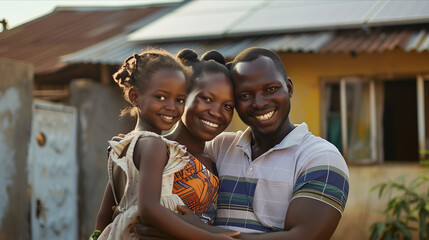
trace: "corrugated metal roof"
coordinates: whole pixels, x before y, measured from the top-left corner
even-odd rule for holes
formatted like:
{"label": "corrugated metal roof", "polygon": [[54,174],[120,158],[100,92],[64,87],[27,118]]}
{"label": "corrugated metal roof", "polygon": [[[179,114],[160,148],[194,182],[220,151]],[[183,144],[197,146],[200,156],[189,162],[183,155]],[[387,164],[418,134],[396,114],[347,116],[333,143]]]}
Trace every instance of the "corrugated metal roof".
{"label": "corrugated metal roof", "polygon": [[366,31],[361,29],[355,30],[350,30],[287,34],[241,38],[228,38],[217,40],[195,41],[186,41],[169,43],[149,44],[138,44],[126,41],[126,36],[122,35],[114,39],[106,41],[78,52],[67,55],[62,58],[63,61],[71,63],[92,63],[121,64],[124,59],[146,47],[150,46],[163,48],[174,54],[184,48],[190,48],[201,54],[208,50],[216,49],[220,52],[227,58],[233,58],[240,52],[249,47],[264,47],[279,52],[301,52],[324,53],[354,53],[367,52],[367,53],[388,51],[395,49],[401,49],[407,52],[412,51],[420,52],[429,50],[429,26],[425,26],[419,27],[411,27],[403,26],[400,28],[379,28],[371,29]]}
{"label": "corrugated metal roof", "polygon": [[184,48],[190,48],[196,50],[200,55],[208,50],[215,49],[222,53],[227,58],[234,58],[240,52],[248,47],[257,46],[268,48],[275,51],[308,52],[317,52],[328,42],[334,37],[333,33],[329,32],[322,32],[318,33],[284,34],[283,35],[258,37],[200,41],[190,41],[171,43],[165,43],[145,45],[146,44],[137,45],[132,42],[125,42],[126,36],[120,36],[114,39],[106,41],[78,52],[64,56],[61,60],[71,63],[92,63],[119,64],[129,56],[134,53],[138,52],[144,48],[150,46],[162,48],[174,54]]}
{"label": "corrugated metal roof", "polygon": [[155,16],[170,7],[178,4],[173,4],[164,4],[140,6],[118,7],[69,7],[57,8],[51,13],[21,26],[0,33],[0,57],[19,60],[27,62],[33,63],[35,67],[35,73],[43,73],[52,72],[64,67],[66,63],[60,61],[60,56],[77,51],[123,33],[128,33],[133,30],[144,25],[151,16]]}
{"label": "corrugated metal roof", "polygon": [[351,31],[352,30],[338,32],[332,40],[321,49],[322,53],[328,52],[335,53],[348,53],[352,52],[354,53],[365,52],[370,53],[387,51],[395,49],[401,49],[407,52],[414,50],[420,52],[429,50],[429,37],[426,29],[417,29],[410,27],[401,27],[403,28],[389,29],[385,29],[379,28],[370,30],[369,32],[361,30],[357,30]]}

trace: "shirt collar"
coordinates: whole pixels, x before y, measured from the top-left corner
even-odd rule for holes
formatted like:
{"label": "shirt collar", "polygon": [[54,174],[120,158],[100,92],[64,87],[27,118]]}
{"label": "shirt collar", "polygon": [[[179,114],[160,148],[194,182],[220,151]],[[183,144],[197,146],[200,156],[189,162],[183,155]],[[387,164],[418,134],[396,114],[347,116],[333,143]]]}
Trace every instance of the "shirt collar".
{"label": "shirt collar", "polygon": [[[303,123],[295,125],[296,127],[278,144],[271,149],[282,149],[298,145],[302,142],[302,140],[307,133],[309,133],[307,124],[304,121]],[[250,146],[251,142],[252,135],[252,131],[250,127],[248,127],[243,133],[238,142],[235,146],[240,147]]]}

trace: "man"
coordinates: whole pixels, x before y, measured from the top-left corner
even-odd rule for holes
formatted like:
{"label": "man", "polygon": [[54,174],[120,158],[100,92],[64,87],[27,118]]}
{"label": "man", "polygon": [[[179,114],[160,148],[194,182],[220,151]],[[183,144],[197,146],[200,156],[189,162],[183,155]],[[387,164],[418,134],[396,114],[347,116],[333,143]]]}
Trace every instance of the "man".
{"label": "man", "polygon": [[259,48],[250,48],[237,55],[231,66],[235,89],[235,101],[236,109],[240,117],[249,127],[245,132],[223,133],[206,146],[206,153],[215,159],[221,183],[219,195],[217,216],[215,225],[223,226],[235,231],[246,232],[271,232],[266,234],[246,235],[242,233],[242,238],[267,239],[329,239],[334,232],[344,209],[348,193],[348,171],[344,159],[335,147],[325,140],[314,136],[309,132],[305,123],[296,126],[289,120],[290,102],[293,92],[293,85],[279,56],[270,50]]}
{"label": "man", "polygon": [[[240,239],[330,239],[338,224],[348,196],[348,171],[345,161],[337,149],[327,141],[311,134],[306,124],[295,125],[289,120],[290,102],[293,92],[293,85],[279,56],[270,50],[259,48],[249,48],[237,55],[231,66],[235,89],[235,106],[240,117],[249,127],[246,131],[234,133],[222,133],[206,146],[205,152],[215,160],[220,179],[220,186],[217,215],[215,225],[241,232]],[[210,231],[219,231],[210,226],[201,226]]]}

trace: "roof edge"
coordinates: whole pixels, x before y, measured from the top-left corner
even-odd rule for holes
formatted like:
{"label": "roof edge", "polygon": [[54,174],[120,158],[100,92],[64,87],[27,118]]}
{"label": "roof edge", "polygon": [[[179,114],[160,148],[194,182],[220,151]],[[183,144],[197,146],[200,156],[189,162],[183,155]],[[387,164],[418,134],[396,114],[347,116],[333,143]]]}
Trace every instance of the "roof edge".
{"label": "roof edge", "polygon": [[151,7],[173,6],[174,5],[179,4],[183,1],[173,1],[173,0],[169,2],[155,3],[126,5],[110,6],[69,6],[65,5],[61,6],[56,6],[52,12],[67,11],[113,11],[130,9],[134,9],[138,8],[139,9]]}

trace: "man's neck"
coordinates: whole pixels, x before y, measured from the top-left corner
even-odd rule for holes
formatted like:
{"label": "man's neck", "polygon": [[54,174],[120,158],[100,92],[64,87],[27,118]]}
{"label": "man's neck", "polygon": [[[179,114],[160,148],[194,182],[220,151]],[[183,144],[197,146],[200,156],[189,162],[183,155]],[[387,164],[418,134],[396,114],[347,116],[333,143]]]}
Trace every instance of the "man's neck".
{"label": "man's neck", "polygon": [[281,142],[295,127],[290,121],[285,125],[283,125],[283,128],[278,130],[271,134],[266,134],[255,131],[252,128],[252,138],[251,142],[252,156],[252,160],[254,160]]}

